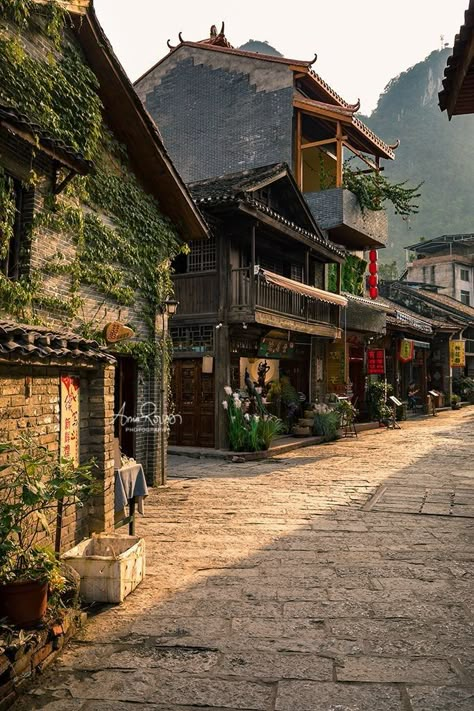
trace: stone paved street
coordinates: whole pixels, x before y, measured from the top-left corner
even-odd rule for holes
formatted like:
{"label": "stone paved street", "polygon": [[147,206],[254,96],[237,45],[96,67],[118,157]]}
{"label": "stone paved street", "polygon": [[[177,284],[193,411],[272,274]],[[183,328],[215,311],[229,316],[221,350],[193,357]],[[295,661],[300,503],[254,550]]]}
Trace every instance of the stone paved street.
{"label": "stone paved street", "polygon": [[359,438],[300,450],[263,463],[230,464],[210,459],[171,458],[170,471],[177,476],[166,490],[152,492],[137,530],[147,538],[147,580],[119,607],[111,607],[91,620],[82,635],[14,708],[54,711],[114,711],[163,709],[174,711],[190,709],[278,711],[471,711],[474,707],[474,637],[472,526],[474,522],[474,411],[473,407],[417,422],[403,423],[402,430],[365,432]]}

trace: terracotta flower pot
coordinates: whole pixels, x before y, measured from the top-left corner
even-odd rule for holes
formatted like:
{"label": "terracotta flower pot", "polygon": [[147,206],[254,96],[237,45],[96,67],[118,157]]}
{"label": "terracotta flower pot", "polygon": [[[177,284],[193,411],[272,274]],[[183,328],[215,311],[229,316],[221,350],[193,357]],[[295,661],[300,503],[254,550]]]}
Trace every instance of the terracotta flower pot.
{"label": "terracotta flower pot", "polygon": [[16,625],[24,628],[36,626],[41,622],[46,612],[47,604],[48,583],[41,581],[22,581],[8,583],[0,587],[0,615],[8,617],[11,622]]}

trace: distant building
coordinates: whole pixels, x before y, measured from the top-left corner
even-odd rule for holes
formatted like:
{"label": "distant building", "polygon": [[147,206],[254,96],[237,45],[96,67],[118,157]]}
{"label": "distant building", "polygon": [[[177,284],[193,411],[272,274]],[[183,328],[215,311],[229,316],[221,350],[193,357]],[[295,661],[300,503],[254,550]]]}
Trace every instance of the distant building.
{"label": "distant building", "polygon": [[474,305],[474,233],[464,234],[445,235],[407,247],[408,253],[414,253],[415,257],[408,264],[407,268],[406,281],[419,284],[425,286],[436,287],[445,294],[467,305]]}

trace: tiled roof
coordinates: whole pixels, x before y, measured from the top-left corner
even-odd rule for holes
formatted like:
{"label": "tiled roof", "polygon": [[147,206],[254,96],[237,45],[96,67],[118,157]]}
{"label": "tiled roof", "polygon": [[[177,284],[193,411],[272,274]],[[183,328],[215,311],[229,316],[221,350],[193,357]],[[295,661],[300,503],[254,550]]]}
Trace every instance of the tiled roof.
{"label": "tiled roof", "polygon": [[8,128],[25,132],[39,142],[39,146],[50,150],[57,154],[59,158],[63,157],[68,163],[72,161],[75,165],[80,173],[85,174],[91,170],[93,164],[80,153],[60,140],[53,136],[39,125],[32,121],[25,115],[14,108],[0,104],[0,124]]}
{"label": "tiled roof", "polygon": [[209,179],[204,180],[191,183],[188,186],[194,200],[197,204],[214,202],[218,203],[231,199],[248,191],[255,190],[261,185],[270,182],[281,174],[286,173],[288,169],[285,163],[276,163],[270,165],[237,172],[230,173]]}
{"label": "tiled roof", "polygon": [[446,295],[420,289],[415,293],[422,295],[424,299],[442,307],[446,307],[450,310],[456,311],[464,316],[469,318],[474,324],[474,308],[463,303],[447,295]]}
{"label": "tiled roof", "polygon": [[104,349],[97,341],[89,340],[70,332],[58,332],[45,327],[22,324],[0,319],[0,359],[9,358],[37,358],[46,360],[51,359],[56,360],[99,361],[111,363],[115,363],[115,358]]}
{"label": "tiled roof", "polygon": [[271,217],[277,221],[341,257],[345,256],[345,249],[333,243],[320,233],[313,232],[303,228],[292,221],[286,218],[269,206],[254,198],[252,192],[276,179],[280,176],[289,175],[287,165],[283,163],[276,163],[271,165],[229,174],[214,178],[192,183],[188,186],[197,205],[201,208],[211,207],[217,205],[235,205],[243,202],[253,207],[259,211]]}
{"label": "tiled roof", "polygon": [[433,323],[431,319],[420,317],[417,313],[410,310],[389,299],[382,297],[378,297],[379,303],[387,307],[387,323],[401,327],[406,326],[427,334],[433,333]]}
{"label": "tiled roof", "polygon": [[448,246],[452,244],[474,242],[474,233],[462,233],[458,234],[447,234],[428,240],[404,247],[405,250],[432,251],[438,248],[446,245]]}
{"label": "tiled roof", "polygon": [[[474,109],[474,63],[471,56],[470,66],[467,64],[474,35],[474,0],[469,0],[469,6],[465,13],[465,21],[455,39],[452,55],[448,59],[444,73],[443,88],[439,93],[439,105],[442,111],[448,109],[448,113],[452,110],[452,114],[461,114],[472,113]],[[454,99],[454,106],[449,106]]]}
{"label": "tiled roof", "polygon": [[391,306],[388,306],[385,302],[384,304],[380,298],[373,300],[346,292],[342,292],[343,296],[347,298],[349,302],[366,306],[374,310],[381,311],[386,313],[391,310]]}

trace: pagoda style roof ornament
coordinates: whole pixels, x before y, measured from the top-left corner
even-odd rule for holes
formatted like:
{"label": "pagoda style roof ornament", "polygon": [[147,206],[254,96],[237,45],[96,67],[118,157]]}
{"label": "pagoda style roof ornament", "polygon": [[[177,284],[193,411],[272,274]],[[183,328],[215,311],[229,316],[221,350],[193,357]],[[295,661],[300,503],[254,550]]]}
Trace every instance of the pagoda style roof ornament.
{"label": "pagoda style roof ornament", "polygon": [[360,98],[358,98],[356,102],[356,103],[347,105],[347,109],[355,113],[355,112],[359,111],[361,104]]}
{"label": "pagoda style roof ornament", "polygon": [[308,63],[308,68],[314,65],[316,62],[318,58],[318,54],[316,53],[315,52],[313,60]]}
{"label": "pagoda style roof ornament", "polygon": [[171,46],[170,39],[167,40],[167,45],[170,50],[171,51],[175,49],[177,47],[172,45]]}
{"label": "pagoda style roof ornament", "polygon": [[388,144],[390,149],[394,151],[395,150],[400,146],[400,139],[397,139],[395,143],[393,144]]}
{"label": "pagoda style roof ornament", "polygon": [[178,34],[178,36],[180,43],[184,43],[185,42],[182,37],[182,33],[181,30]]}

